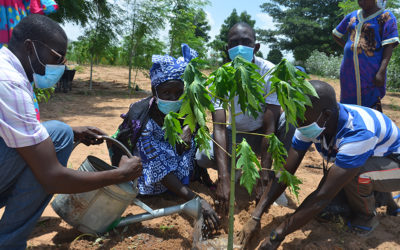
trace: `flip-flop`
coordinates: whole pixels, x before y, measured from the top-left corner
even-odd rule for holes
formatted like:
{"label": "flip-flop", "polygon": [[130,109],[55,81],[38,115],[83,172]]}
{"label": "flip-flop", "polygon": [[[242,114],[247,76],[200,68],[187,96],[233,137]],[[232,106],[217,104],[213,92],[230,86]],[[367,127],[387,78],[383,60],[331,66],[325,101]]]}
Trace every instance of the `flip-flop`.
{"label": "flip-flop", "polygon": [[394,197],[393,198],[394,200],[400,198],[400,194],[398,195],[397,195]]}
{"label": "flip-flop", "polygon": [[377,221],[370,227],[358,225],[352,225],[349,221],[348,224],[347,224],[350,230],[355,234],[362,237],[365,237],[372,233],[374,230],[379,224],[379,222]]}

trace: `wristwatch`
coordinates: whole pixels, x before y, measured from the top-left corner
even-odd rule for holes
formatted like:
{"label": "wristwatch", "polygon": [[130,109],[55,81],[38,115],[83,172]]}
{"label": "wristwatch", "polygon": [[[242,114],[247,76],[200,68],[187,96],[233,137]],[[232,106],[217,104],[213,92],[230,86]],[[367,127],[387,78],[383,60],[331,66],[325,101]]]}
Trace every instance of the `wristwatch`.
{"label": "wristwatch", "polygon": [[270,240],[271,244],[273,242],[280,242],[284,240],[284,239],[285,238],[281,239],[278,234],[275,230],[272,230],[270,234]]}

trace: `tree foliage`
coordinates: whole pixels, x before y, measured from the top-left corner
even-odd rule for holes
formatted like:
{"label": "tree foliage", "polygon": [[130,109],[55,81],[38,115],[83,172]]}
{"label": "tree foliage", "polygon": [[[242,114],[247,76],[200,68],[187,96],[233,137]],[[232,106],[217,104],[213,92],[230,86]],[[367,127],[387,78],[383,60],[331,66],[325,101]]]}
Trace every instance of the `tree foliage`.
{"label": "tree foliage", "polygon": [[110,10],[107,8],[102,8],[98,9],[97,6],[101,5],[104,7],[107,1],[105,0],[72,0],[74,1],[66,0],[57,0],[57,5],[58,3],[59,8],[57,12],[50,15],[51,18],[60,23],[71,22],[85,26],[90,22],[99,10],[105,14]]}
{"label": "tree foliage", "polygon": [[200,57],[204,59],[206,52],[206,42],[209,38],[208,33],[211,28],[208,24],[205,12],[200,8],[209,3],[207,0],[169,0],[170,6],[170,12],[168,20],[171,27],[169,31],[169,54],[175,56],[181,56],[181,43],[186,43],[187,44],[198,52]]}
{"label": "tree foliage", "polygon": [[327,0],[323,1],[307,0],[271,0],[261,5],[262,11],[272,16],[274,23],[276,23],[276,29],[272,29],[260,31],[260,39],[271,44],[273,47],[281,50],[292,51],[296,60],[303,62],[308,58],[313,50],[317,49],[327,54],[342,53],[341,49],[336,46],[331,36],[332,31],[341,20],[339,5],[340,0]]}
{"label": "tree foliage", "polygon": [[[342,16],[344,16],[352,12],[353,11],[360,9],[359,5],[357,0],[343,0],[345,1],[340,1],[339,6],[341,11],[340,12]],[[389,1],[391,0],[387,1],[387,5],[386,8],[391,10],[397,14],[400,7],[400,2],[398,1]]]}
{"label": "tree foliage", "polygon": [[282,60],[283,56],[283,55],[279,49],[278,49],[275,48],[270,50],[267,56],[267,60],[275,64],[277,64]]}
{"label": "tree foliage", "polygon": [[232,13],[225,19],[223,24],[221,26],[220,33],[216,37],[210,44],[210,47],[216,52],[218,57],[222,58],[223,63],[225,63],[229,61],[229,57],[226,50],[228,41],[228,33],[231,28],[237,23],[241,22],[245,22],[249,24],[250,26],[254,28],[255,24],[255,20],[252,20],[251,15],[250,15],[245,11],[239,14],[238,14],[236,9],[233,9]]}

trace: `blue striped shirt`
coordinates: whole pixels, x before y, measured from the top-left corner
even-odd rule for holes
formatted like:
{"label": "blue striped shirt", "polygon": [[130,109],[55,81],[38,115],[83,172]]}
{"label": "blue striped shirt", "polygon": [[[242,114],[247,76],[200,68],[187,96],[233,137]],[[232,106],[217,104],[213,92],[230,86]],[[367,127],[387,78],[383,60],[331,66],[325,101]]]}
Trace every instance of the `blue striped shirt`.
{"label": "blue striped shirt", "polygon": [[338,166],[344,168],[355,168],[363,166],[368,158],[375,156],[386,156],[395,153],[400,153],[400,137],[399,128],[385,115],[379,112],[369,108],[353,105],[339,104],[339,112],[337,133],[332,143],[326,142],[325,138],[321,136],[314,140],[304,137],[297,129],[292,141],[292,147],[297,150],[306,150],[314,143],[318,151],[324,159],[328,159],[329,144],[333,146],[329,158],[330,162],[334,162]]}

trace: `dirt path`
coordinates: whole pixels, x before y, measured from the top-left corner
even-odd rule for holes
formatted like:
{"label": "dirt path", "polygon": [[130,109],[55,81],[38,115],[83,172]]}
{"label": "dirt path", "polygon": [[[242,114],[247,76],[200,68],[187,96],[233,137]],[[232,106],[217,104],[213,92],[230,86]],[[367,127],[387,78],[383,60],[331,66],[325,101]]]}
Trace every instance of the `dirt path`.
{"label": "dirt path", "polygon": [[[32,234],[28,243],[29,248],[35,249],[190,249],[192,238],[193,222],[190,218],[179,215],[173,215],[140,223],[112,231],[101,238],[86,236],[79,237],[81,233],[72,228],[55,214],[49,205],[43,215],[44,221],[39,223]],[[138,78],[138,85],[143,91],[130,95],[126,87],[128,72],[127,68],[115,67],[95,67],[94,89],[91,93],[87,91],[88,70],[84,67],[83,72],[77,73],[73,87],[73,91],[67,94],[58,93],[46,104],[41,105],[41,114],[43,121],[56,119],[66,122],[72,126],[87,125],[95,125],[110,134],[115,132],[117,126],[121,121],[120,114],[126,112],[130,104],[150,94],[150,81],[141,74]],[[362,238],[349,234],[344,226],[340,224],[322,224],[316,221],[311,222],[303,228],[289,235],[282,244],[281,249],[393,249],[400,248],[400,218],[386,216],[382,208],[379,213],[381,224],[369,238]],[[303,182],[299,197],[299,202],[303,201],[311,191],[315,189],[322,175],[322,169],[304,168],[305,165],[321,166],[323,162],[315,150],[307,153],[306,158],[299,170],[298,175]],[[262,217],[262,228],[260,233],[264,237],[298,206],[298,202],[291,194],[286,192],[290,199],[290,208],[274,206]],[[235,220],[235,231],[240,230],[254,208],[254,201],[240,187],[237,193],[237,202]],[[87,147],[80,145],[73,153],[68,164],[74,169],[78,168],[87,155],[94,155],[108,162],[108,156],[105,145]],[[400,125],[400,94],[390,93],[383,100],[383,109],[396,123]],[[147,204],[154,208],[166,207],[184,202],[171,195],[164,195],[143,199]],[[192,188],[208,201],[212,202],[214,193],[198,183],[192,183]],[[137,214],[142,210],[132,205],[124,214]],[[329,81],[338,91],[338,81]],[[211,177],[216,179],[216,172],[210,170]],[[262,238],[258,237],[254,242],[255,247]]]}

